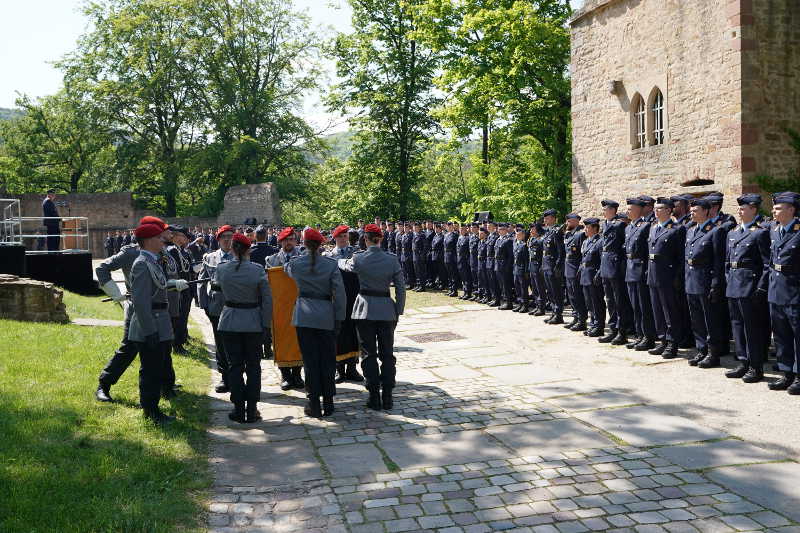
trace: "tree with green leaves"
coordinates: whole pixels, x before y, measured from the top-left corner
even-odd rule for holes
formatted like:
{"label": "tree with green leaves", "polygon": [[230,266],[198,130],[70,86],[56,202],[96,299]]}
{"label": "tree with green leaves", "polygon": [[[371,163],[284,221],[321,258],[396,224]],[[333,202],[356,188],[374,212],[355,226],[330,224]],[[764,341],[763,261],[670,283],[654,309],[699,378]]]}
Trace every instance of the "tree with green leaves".
{"label": "tree with green leaves", "polygon": [[418,27],[415,5],[423,0],[349,0],[353,13],[352,22],[354,33],[338,35],[333,51],[337,64],[337,74],[342,81],[335,86],[327,98],[331,109],[354,115],[350,122],[360,133],[356,141],[354,170],[360,173],[362,187],[371,181],[374,200],[372,211],[407,219],[418,208],[414,189],[419,179],[418,161],[425,142],[439,126],[429,112],[441,102],[441,97],[431,85],[439,63],[439,57],[430,47],[422,45],[412,36]]}

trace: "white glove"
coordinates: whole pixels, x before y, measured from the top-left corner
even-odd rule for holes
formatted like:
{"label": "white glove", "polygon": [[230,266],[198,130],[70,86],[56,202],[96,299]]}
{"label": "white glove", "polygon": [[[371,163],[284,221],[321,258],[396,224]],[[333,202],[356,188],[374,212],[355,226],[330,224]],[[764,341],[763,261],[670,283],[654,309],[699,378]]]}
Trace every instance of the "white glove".
{"label": "white glove", "polygon": [[101,288],[112,300],[116,302],[120,302],[125,301],[126,297],[122,295],[116,282],[111,280],[104,284]]}
{"label": "white glove", "polygon": [[172,288],[180,292],[185,290],[189,288],[189,285],[187,281],[182,279],[172,279],[167,281],[167,287],[168,289]]}
{"label": "white glove", "polygon": [[194,265],[193,264],[192,268],[195,273],[198,274],[203,270],[203,265],[202,263],[198,263]]}

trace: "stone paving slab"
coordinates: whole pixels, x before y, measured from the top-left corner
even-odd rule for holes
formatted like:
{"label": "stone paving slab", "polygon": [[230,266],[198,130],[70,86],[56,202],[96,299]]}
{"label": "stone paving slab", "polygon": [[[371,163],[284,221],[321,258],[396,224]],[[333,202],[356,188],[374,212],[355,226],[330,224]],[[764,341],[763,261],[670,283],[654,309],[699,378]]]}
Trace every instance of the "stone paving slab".
{"label": "stone paving slab", "polygon": [[567,411],[571,411],[617,407],[642,403],[642,399],[630,394],[619,392],[607,391],[601,392],[568,396],[562,396],[551,398],[547,401],[556,405]]}
{"label": "stone paving slab", "polygon": [[490,368],[484,368],[483,372],[491,376],[501,382],[510,385],[519,385],[543,383],[570,379],[573,377],[561,371],[554,369],[531,364],[527,364],[521,365],[517,364]]}
{"label": "stone paving slab", "polygon": [[397,372],[396,379],[397,382],[404,382],[422,384],[442,381],[442,378],[432,373],[431,371],[423,369],[416,370],[412,369],[405,369],[399,368]]}
{"label": "stone paving slab", "polygon": [[222,427],[222,418],[227,419],[227,414],[219,413],[211,420],[214,424],[209,433],[212,440],[220,443],[237,444],[266,444],[272,442],[306,438],[307,434],[306,428],[302,425],[296,424],[287,424],[264,421],[254,424],[246,425],[231,423],[233,427]]}
{"label": "stone paving slab", "polygon": [[350,476],[360,476],[366,474],[374,474],[387,473],[388,469],[378,448],[373,443],[357,443],[322,447],[318,449],[320,455],[332,475],[337,477]]}
{"label": "stone paving slab", "polygon": [[381,446],[391,460],[403,469],[438,466],[496,459],[501,459],[509,456],[509,451],[492,438],[481,431],[461,431],[440,435],[426,435],[381,441]]}
{"label": "stone paving slab", "polygon": [[546,399],[577,394],[584,394],[604,391],[605,389],[601,386],[579,380],[574,380],[562,382],[536,385],[524,387],[530,391],[538,397],[542,399]]}
{"label": "stone paving slab", "polygon": [[574,416],[606,431],[634,446],[670,444],[708,440],[728,437],[724,432],[701,426],[689,419],[683,417],[667,414],[652,407],[630,407],[617,409],[575,413]]}
{"label": "stone paving slab", "polygon": [[468,367],[461,365],[452,365],[454,366],[438,367],[430,369],[437,375],[445,379],[460,379],[480,377],[481,373]]}
{"label": "stone paving slab", "polygon": [[[688,445],[661,447],[653,449],[653,453],[683,467],[691,469],[700,469],[714,467],[783,460],[785,457],[778,453],[771,452],[746,442],[734,439],[720,441]],[[800,484],[797,490],[800,494]]]}
{"label": "stone paving slab", "polygon": [[215,484],[227,486],[264,486],[285,484],[289,479],[296,482],[323,478],[324,474],[315,454],[314,449],[310,441],[302,439],[270,443],[267,447],[239,444],[213,445],[210,461],[214,472]]}
{"label": "stone paving slab", "polygon": [[446,306],[441,306],[423,307],[419,309],[424,313],[428,313],[439,314],[452,313],[462,311],[458,307],[449,305],[444,305]]}
{"label": "stone paving slab", "polygon": [[715,469],[707,473],[708,478],[757,503],[761,504],[794,520],[800,522],[800,472],[800,464],[792,462],[786,462],[733,467],[726,467]]}
{"label": "stone paving slab", "polygon": [[[462,363],[473,368],[484,368],[508,365],[516,365],[524,361],[521,358],[515,355],[482,355],[478,357],[470,357],[461,359],[461,363]],[[472,353],[467,355],[473,355]]]}
{"label": "stone paving slab", "polygon": [[615,444],[600,432],[572,419],[559,419],[561,420],[544,421],[494,427],[487,429],[489,433],[522,456],[536,456],[586,448],[604,448]]}

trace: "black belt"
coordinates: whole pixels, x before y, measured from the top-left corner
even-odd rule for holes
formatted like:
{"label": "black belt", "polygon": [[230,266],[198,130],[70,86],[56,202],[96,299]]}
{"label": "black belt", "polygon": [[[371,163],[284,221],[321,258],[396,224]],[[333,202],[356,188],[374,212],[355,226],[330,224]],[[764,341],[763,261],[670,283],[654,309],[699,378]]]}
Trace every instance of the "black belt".
{"label": "black belt", "polygon": [[221,291],[221,287],[216,283],[211,283],[210,285],[210,289],[213,291]]}
{"label": "black belt", "polygon": [[388,291],[377,291],[365,290],[361,289],[363,290],[359,290],[359,294],[364,295],[362,296],[383,297],[390,297],[390,292]]}
{"label": "black belt", "polygon": [[230,302],[226,301],[224,305],[230,308],[245,309],[249,309],[258,308],[260,304],[253,302],[246,302],[248,303],[240,302]]}
{"label": "black belt", "polygon": [[729,265],[731,269],[752,268],[757,264],[751,261],[735,261],[733,262],[728,262],[728,266]]}
{"label": "black belt", "polygon": [[302,292],[302,290],[299,294],[299,297],[302,298],[322,300],[330,301],[331,300],[331,296],[330,295],[326,295],[310,293]]}
{"label": "black belt", "polygon": [[168,309],[168,304],[166,303],[152,303],[152,310],[164,310]]}
{"label": "black belt", "polygon": [[694,267],[704,267],[713,266],[712,263],[703,261],[704,260],[698,260],[691,258],[687,258],[686,261],[687,264]]}
{"label": "black belt", "polygon": [[799,272],[793,268],[793,265],[787,264],[773,264],[772,267],[775,271],[783,273],[795,274]]}

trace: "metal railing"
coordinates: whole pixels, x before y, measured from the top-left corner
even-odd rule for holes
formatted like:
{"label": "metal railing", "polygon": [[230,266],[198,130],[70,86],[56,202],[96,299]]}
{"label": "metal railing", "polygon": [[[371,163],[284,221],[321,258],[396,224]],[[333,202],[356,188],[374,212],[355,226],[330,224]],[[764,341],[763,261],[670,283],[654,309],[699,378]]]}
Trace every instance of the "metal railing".
{"label": "metal railing", "polygon": [[0,208],[2,208],[2,218],[0,218],[0,245],[5,244],[21,244],[20,200],[16,199],[0,199]]}
{"label": "metal railing", "polygon": [[[20,212],[20,201],[15,199],[0,199],[0,207],[2,207],[2,219],[0,219],[0,245],[24,245],[27,253],[47,253],[47,237],[59,237],[58,253],[81,253],[88,252],[90,248],[90,236],[88,218],[68,216],[58,217],[21,217]],[[59,233],[49,233],[46,224],[48,220],[57,220]]]}

